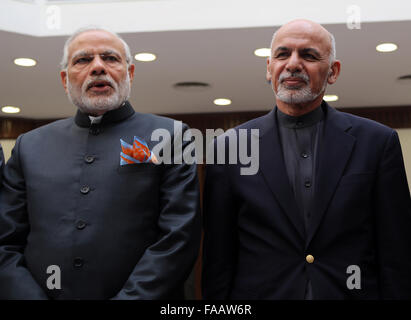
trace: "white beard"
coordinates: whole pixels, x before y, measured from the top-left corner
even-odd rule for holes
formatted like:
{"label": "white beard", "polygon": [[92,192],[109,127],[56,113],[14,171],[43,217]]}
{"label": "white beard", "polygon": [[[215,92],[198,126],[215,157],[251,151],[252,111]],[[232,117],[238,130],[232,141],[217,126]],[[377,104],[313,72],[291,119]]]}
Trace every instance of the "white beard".
{"label": "white beard", "polygon": [[[69,81],[69,77],[67,76],[68,97],[71,103],[78,107],[84,114],[100,114],[118,108],[130,97],[130,80],[128,75],[121,81],[119,85],[109,76],[100,76],[83,83],[81,89],[73,87]],[[87,92],[87,87],[89,83],[96,80],[109,81],[114,91],[115,92],[107,96],[106,94],[90,96]]]}
{"label": "white beard", "polygon": [[[308,75],[299,73],[298,74],[294,74],[287,72],[280,73],[278,89],[277,92],[273,86],[274,92],[279,100],[285,103],[290,104],[301,104],[308,103],[315,100],[319,96],[324,93],[327,86],[327,78],[326,78],[320,91],[317,93],[312,92],[310,85],[310,81]],[[290,76],[302,79],[307,83],[303,87],[295,88],[290,88],[283,84],[281,80]]]}

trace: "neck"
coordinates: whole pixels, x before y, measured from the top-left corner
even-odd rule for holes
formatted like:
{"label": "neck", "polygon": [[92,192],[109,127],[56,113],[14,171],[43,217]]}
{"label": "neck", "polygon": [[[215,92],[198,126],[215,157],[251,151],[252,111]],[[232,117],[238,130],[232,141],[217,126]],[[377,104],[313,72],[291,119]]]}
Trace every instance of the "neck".
{"label": "neck", "polygon": [[323,96],[324,95],[321,95],[312,101],[307,103],[297,104],[289,104],[282,101],[278,99],[276,99],[276,103],[279,110],[288,115],[296,117],[301,116],[310,112],[317,108],[321,103]]}

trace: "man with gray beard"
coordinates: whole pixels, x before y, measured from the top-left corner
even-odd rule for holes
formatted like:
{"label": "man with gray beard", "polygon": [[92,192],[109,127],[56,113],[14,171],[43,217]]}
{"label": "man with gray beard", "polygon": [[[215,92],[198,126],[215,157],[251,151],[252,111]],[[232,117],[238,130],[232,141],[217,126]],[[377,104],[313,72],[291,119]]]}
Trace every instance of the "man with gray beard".
{"label": "man with gray beard", "polygon": [[[174,120],[157,116],[135,112],[128,101],[134,70],[129,47],[117,34],[98,28],[87,28],[77,32],[66,41],[62,63],[61,80],[69,99],[78,109],[75,117],[55,122],[19,136],[10,159],[5,167],[0,199],[0,299],[184,299],[183,285],[193,266],[198,253],[201,231],[199,216],[199,198],[196,166],[178,163],[161,164],[151,150],[156,142],[151,140],[151,133],[160,127],[170,132],[171,139],[162,143],[172,144],[174,136]],[[183,142],[182,149],[189,143]]]}
{"label": "man with gray beard", "polygon": [[284,25],[274,34],[271,45],[271,56],[267,61],[267,77],[276,96],[276,106],[266,115],[243,124],[235,129],[259,129],[259,172],[253,176],[240,175],[240,165],[207,165],[204,204],[204,224],[203,295],[207,299],[411,299],[411,202],[398,135],[394,130],[375,122],[337,111],[329,106],[323,99],[327,84],[335,84],[342,64],[335,57],[335,40],[331,33],[317,23],[305,20],[295,20]]}

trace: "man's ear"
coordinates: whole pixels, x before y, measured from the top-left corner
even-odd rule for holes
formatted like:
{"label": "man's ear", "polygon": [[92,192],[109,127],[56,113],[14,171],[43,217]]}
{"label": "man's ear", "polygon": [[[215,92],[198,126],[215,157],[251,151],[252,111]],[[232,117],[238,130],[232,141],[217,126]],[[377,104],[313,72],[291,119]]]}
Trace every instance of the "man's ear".
{"label": "man's ear", "polygon": [[67,84],[67,72],[66,70],[62,70],[60,73],[62,83],[66,93],[68,93]]}
{"label": "man's ear", "polygon": [[338,77],[340,73],[341,67],[341,63],[339,60],[335,60],[337,61],[334,61],[331,67],[331,69],[328,75],[328,79],[327,80],[328,84],[334,84],[337,80]]}
{"label": "man's ear", "polygon": [[270,62],[270,58],[267,58],[267,65],[266,78],[267,82],[271,82],[272,78],[272,76],[269,69]]}
{"label": "man's ear", "polygon": [[134,78],[134,74],[135,66],[136,65],[132,64],[128,67],[128,73],[130,81],[130,86],[132,83]]}

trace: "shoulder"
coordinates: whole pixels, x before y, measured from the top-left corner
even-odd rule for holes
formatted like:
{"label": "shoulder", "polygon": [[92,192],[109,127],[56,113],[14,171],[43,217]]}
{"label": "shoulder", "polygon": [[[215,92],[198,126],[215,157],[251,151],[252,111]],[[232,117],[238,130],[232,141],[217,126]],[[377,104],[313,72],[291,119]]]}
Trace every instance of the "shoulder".
{"label": "shoulder", "polygon": [[42,138],[49,137],[60,133],[67,132],[67,131],[71,125],[72,126],[74,122],[72,117],[70,118],[54,121],[50,123],[29,131],[20,136],[21,138],[23,135],[25,140],[29,139]]}
{"label": "shoulder", "polygon": [[350,121],[353,125],[359,127],[363,127],[369,130],[372,130],[384,132],[391,132],[394,130],[393,129],[376,121],[366,118],[355,115],[341,111],[336,110],[336,112],[340,114]]}
{"label": "shoulder", "polygon": [[183,128],[187,128],[188,126],[180,121],[168,117],[152,114],[135,112],[134,116],[133,117],[133,121],[139,122],[144,124],[152,129],[162,129],[162,128],[167,130],[172,131],[179,126],[182,126]]}
{"label": "shoulder", "polygon": [[274,110],[269,110],[265,115],[252,119],[234,128],[235,130],[244,129],[261,129],[265,128],[268,124],[270,125],[274,123],[275,119],[274,114]]}
{"label": "shoulder", "polygon": [[351,114],[341,111],[335,110],[336,115],[345,119],[349,122],[351,126],[349,130],[349,133],[358,137],[363,136],[367,136],[375,138],[387,138],[395,134],[395,130],[391,128],[376,121]]}
{"label": "shoulder", "polygon": [[229,129],[222,135],[218,136],[217,140],[221,140],[226,138],[226,137],[235,135],[237,138],[239,135],[241,131],[245,136],[249,137],[255,134],[254,130],[258,130],[258,135],[260,135],[260,129],[262,133],[269,129],[273,127],[275,120],[274,114],[274,110],[270,110],[272,111],[267,111],[267,114],[250,120],[239,125],[233,128]]}

